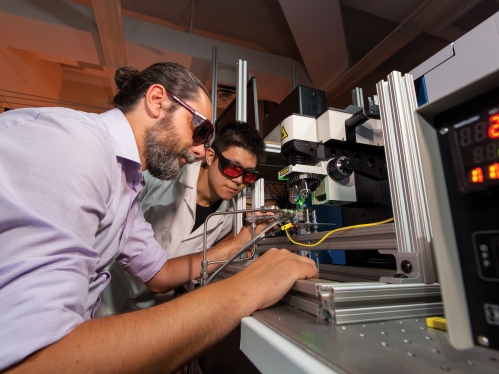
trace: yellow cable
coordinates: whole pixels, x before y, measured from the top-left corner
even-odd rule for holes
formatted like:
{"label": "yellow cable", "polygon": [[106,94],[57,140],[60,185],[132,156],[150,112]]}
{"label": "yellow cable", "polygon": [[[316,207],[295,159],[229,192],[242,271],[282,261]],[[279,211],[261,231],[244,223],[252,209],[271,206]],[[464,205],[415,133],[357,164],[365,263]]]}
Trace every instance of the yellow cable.
{"label": "yellow cable", "polygon": [[294,244],[307,247],[312,247],[316,246],[324,241],[327,237],[336,232],[342,231],[359,228],[364,227],[368,227],[380,225],[386,223],[393,221],[393,218],[391,218],[386,220],[378,222],[366,224],[361,224],[352,226],[344,227],[333,230],[329,232],[321,239],[316,243],[312,244],[306,244],[294,241],[290,236],[288,230],[289,229],[285,229],[286,234],[289,240]]}

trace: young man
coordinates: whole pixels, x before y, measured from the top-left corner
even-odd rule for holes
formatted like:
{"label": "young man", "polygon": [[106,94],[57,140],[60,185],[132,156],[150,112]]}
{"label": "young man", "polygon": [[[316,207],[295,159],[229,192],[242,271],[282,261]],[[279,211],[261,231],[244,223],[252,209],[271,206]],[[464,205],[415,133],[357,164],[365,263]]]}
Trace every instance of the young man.
{"label": "young man", "polygon": [[[201,256],[197,254],[167,260],[168,256],[154,239],[150,225],[144,220],[137,197],[141,189],[142,173],[147,168],[156,178],[175,179],[183,165],[205,155],[203,146],[212,134],[210,99],[201,83],[184,67],[171,63],[158,63],[140,72],[129,68],[117,69],[116,80],[119,91],[113,100],[117,108],[99,115],[58,108],[41,108],[10,111],[0,115],[0,174],[2,178],[0,193],[0,298],[0,371],[10,372],[120,372],[173,371],[230,332],[244,316],[277,302],[297,279],[316,276],[317,271],[313,262],[285,251],[271,250],[242,272],[227,280],[213,284],[157,307],[113,317],[92,319],[99,304],[99,295],[110,279],[105,267],[115,260],[155,292],[168,292],[199,275]],[[209,254],[208,260],[218,259],[221,254],[214,249]]]}
{"label": "young man", "polygon": [[[145,186],[139,195],[145,219],[151,224],[155,238],[171,258],[182,256],[203,251],[204,224],[207,217],[216,211],[225,212],[228,208],[232,209],[234,205],[233,199],[247,186],[257,181],[260,177],[256,169],[257,164],[265,157],[263,140],[255,129],[245,122],[236,121],[227,125],[217,135],[211,147],[206,150],[206,161],[186,165],[178,177],[170,182],[153,177],[148,171],[144,173]],[[152,306],[172,298],[173,292],[166,294],[154,294],[144,285],[125,273],[117,262],[109,269],[112,275],[110,284],[104,291],[98,315],[108,315]],[[217,250],[223,249],[221,260],[230,258],[251,239],[250,226],[244,227],[236,237],[227,236],[233,229],[234,215],[218,215],[212,217],[207,223],[207,248],[211,248],[217,242],[224,240],[216,245]],[[259,234],[268,223],[259,223],[254,233]]]}

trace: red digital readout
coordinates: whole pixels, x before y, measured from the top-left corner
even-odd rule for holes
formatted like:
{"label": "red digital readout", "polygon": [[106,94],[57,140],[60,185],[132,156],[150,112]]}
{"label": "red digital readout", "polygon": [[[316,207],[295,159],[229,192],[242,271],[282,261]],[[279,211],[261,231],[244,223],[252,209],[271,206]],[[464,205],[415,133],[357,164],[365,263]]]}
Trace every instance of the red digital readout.
{"label": "red digital readout", "polygon": [[499,179],[499,163],[495,163],[491,165],[489,167],[489,179]]}
{"label": "red digital readout", "polygon": [[478,167],[471,170],[471,182],[474,183],[480,183],[484,181],[482,168]]}
{"label": "red digital readout", "polygon": [[[477,167],[472,169],[471,168],[469,176],[472,183],[480,183],[484,182],[484,173],[482,168],[481,167]],[[486,179],[491,180],[499,180],[499,163],[494,163],[494,164],[487,166],[489,167],[485,170],[489,173],[486,174]]]}
{"label": "red digital readout", "polygon": [[499,114],[495,114],[489,118],[490,126],[488,129],[488,134],[490,138],[495,139],[499,138]]}

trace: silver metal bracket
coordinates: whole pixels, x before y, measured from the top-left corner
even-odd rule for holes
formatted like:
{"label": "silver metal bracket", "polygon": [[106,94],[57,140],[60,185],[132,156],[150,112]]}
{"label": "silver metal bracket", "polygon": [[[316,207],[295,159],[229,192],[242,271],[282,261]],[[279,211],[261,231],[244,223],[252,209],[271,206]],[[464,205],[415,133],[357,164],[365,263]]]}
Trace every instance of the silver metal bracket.
{"label": "silver metal bracket", "polygon": [[424,283],[421,267],[420,255],[418,253],[406,252],[399,252],[380,250],[379,253],[384,254],[391,254],[395,256],[397,268],[397,273],[391,277],[384,276],[380,278],[380,282],[395,284],[407,284]]}

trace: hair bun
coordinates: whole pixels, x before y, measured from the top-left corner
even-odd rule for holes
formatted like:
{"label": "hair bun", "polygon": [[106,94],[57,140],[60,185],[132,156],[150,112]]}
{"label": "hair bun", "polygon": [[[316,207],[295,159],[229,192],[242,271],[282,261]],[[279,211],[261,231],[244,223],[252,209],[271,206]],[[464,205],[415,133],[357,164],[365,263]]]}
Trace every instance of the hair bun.
{"label": "hair bun", "polygon": [[139,74],[139,71],[129,66],[124,66],[117,69],[115,75],[115,82],[117,87],[119,91],[122,91],[125,86],[136,76]]}

